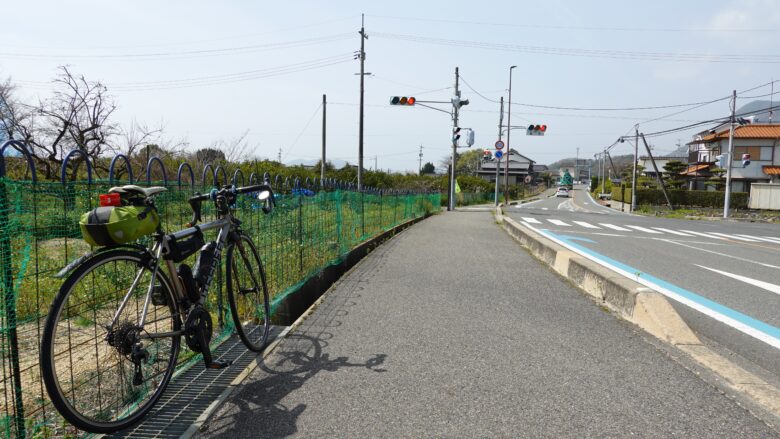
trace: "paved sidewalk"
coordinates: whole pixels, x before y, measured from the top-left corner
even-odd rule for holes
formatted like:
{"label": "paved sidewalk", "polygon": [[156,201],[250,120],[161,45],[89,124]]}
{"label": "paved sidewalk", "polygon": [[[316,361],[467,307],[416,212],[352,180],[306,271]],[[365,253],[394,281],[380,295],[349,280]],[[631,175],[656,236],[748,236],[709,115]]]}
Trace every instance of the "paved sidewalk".
{"label": "paved sidewalk", "polygon": [[486,212],[455,212],[438,215],[426,220],[379,247],[330,290],[318,308],[258,367],[207,424],[200,437],[333,437],[338,438],[401,437],[776,437],[778,433],[672,359],[633,327],[606,312],[530,256],[495,224]]}

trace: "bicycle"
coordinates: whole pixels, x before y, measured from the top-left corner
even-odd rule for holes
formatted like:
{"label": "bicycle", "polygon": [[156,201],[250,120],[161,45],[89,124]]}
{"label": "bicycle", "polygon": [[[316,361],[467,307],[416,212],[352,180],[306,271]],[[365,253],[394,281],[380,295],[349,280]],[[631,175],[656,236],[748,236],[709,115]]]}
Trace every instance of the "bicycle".
{"label": "bicycle", "polygon": [[[260,353],[268,343],[270,308],[265,272],[255,245],[250,237],[241,230],[241,221],[234,216],[232,208],[240,194],[257,193],[263,212],[268,213],[274,208],[274,195],[267,181],[263,184],[239,188],[227,186],[188,199],[194,215],[185,229],[167,235],[159,224],[148,246],[133,244],[106,247],[76,259],[56,275],[66,278],[52,304],[45,325],[41,343],[40,362],[44,384],[54,406],[67,421],[80,429],[95,433],[110,433],[130,427],[140,421],[159,399],[170,381],[177,363],[182,336],[191,351],[201,353],[206,367],[218,370],[230,364],[214,359],[209,348],[213,322],[205,306],[208,291],[223,251],[226,247],[225,275],[229,305],[237,334],[249,350]],[[166,190],[163,186],[145,188],[129,185],[110,189],[108,193],[134,197],[156,212],[155,196]],[[214,201],[218,219],[200,225],[202,201]],[[203,231],[218,230],[216,241],[204,243]],[[194,270],[185,264],[176,264],[198,252]]]}

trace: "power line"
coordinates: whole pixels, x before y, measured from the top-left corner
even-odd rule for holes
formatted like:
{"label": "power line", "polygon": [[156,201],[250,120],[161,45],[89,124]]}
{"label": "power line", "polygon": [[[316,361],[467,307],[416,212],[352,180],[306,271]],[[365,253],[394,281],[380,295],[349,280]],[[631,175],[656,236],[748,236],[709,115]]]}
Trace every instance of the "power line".
{"label": "power line", "polygon": [[605,31],[634,32],[743,32],[747,33],[754,32],[764,32],[771,33],[780,32],[779,28],[728,28],[718,27],[696,28],[677,28],[669,27],[659,28],[637,27],[591,26],[574,26],[543,24],[525,24],[509,23],[487,22],[429,18],[389,16],[379,15],[368,15],[375,18],[411,21],[433,22],[453,24],[462,24],[472,26],[479,25],[479,26],[502,27],[536,29],[570,30]]}
{"label": "power line", "polygon": [[[123,91],[144,91],[161,90],[225,84],[266,78],[291,74],[314,69],[322,68],[352,61],[352,55],[349,53],[329,57],[295,63],[282,66],[272,67],[241,72],[190,78],[142,82],[111,83],[105,84],[108,89]],[[41,88],[52,89],[52,83],[29,81],[16,81],[20,84],[34,88]]]}
{"label": "power line", "polygon": [[776,64],[780,63],[780,55],[755,55],[682,53],[604,50],[566,48],[496,43],[427,37],[418,35],[400,34],[374,32],[374,37],[418,43],[492,50],[533,54],[586,57],[631,60],[669,61],[674,62],[738,63]]}
{"label": "power line", "polygon": [[282,156],[282,160],[286,157],[288,152],[295,147],[302,136],[308,128],[316,116],[319,112],[322,106],[322,103],[320,103],[315,110],[301,131],[290,146],[286,148]]}
{"label": "power line", "polygon": [[95,54],[47,54],[0,52],[0,58],[13,59],[58,60],[108,60],[112,61],[125,60],[137,61],[142,60],[171,59],[194,58],[252,53],[260,51],[285,49],[346,40],[352,37],[352,33],[341,33],[312,38],[283,42],[259,44],[213,49],[206,49],[160,52],[115,54],[111,53]]}

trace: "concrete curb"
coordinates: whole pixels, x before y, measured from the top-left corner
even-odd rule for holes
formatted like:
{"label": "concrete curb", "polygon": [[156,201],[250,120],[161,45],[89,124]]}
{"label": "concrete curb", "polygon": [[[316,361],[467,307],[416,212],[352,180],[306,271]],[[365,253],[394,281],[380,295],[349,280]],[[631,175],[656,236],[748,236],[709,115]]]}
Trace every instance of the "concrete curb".
{"label": "concrete curb", "polygon": [[570,280],[597,302],[664,342],[678,349],[700,365],[718,375],[727,388],[743,396],[775,419],[770,422],[777,425],[780,420],[780,390],[725,358],[704,345],[662,294],[597,264],[538,234],[504,215],[498,207],[495,211],[496,219],[511,236],[529,250],[531,254],[550,266],[562,276]]}

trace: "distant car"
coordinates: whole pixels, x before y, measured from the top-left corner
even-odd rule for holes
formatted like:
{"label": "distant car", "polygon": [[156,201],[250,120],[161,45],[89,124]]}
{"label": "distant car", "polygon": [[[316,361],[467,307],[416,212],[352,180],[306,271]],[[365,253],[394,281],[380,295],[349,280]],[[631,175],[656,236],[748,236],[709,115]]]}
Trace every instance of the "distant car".
{"label": "distant car", "polygon": [[569,197],[569,191],[565,188],[560,188],[556,191],[555,196],[556,197]]}

